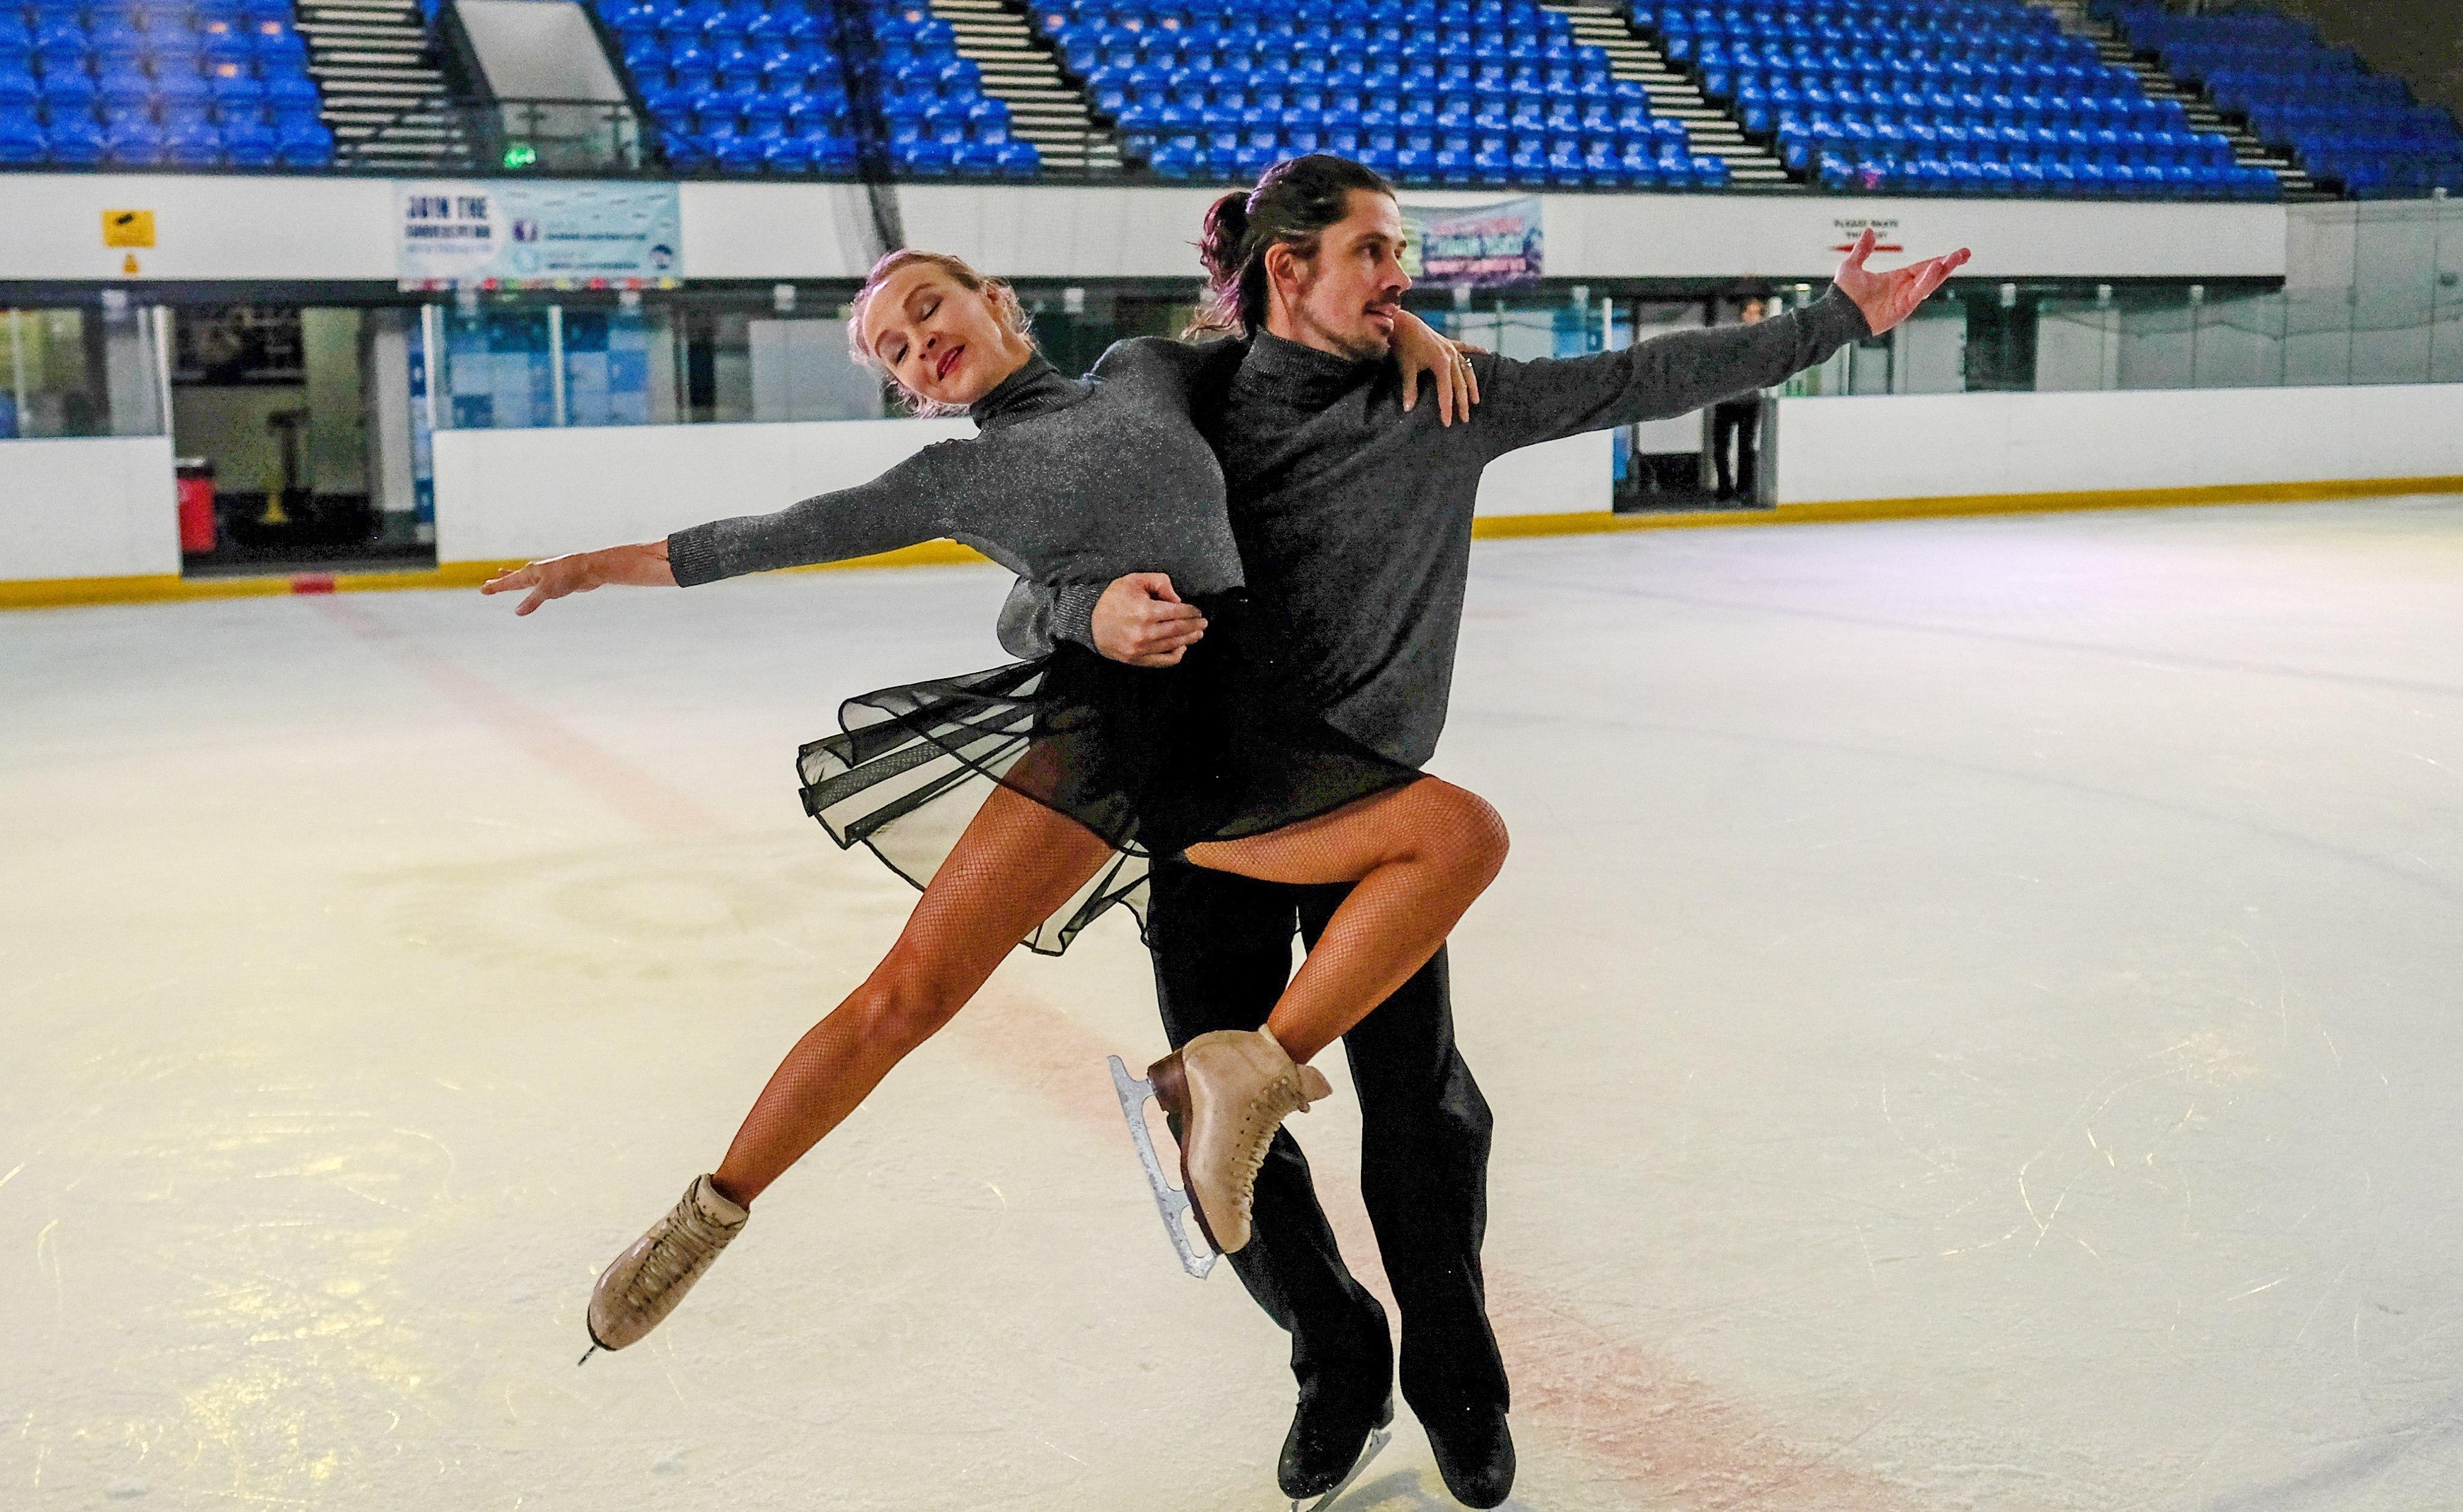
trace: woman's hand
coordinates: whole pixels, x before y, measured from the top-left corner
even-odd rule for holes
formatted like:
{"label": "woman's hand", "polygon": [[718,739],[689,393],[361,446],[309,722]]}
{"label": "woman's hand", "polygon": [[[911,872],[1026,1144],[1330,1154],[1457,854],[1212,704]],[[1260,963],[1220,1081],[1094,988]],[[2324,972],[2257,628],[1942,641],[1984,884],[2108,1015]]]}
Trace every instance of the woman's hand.
{"label": "woman's hand", "polygon": [[1877,242],[1877,232],[1867,227],[1839,270],[1834,281],[1859,307],[1875,337],[1907,320],[1949,277],[1969,261],[1972,253],[1966,248],[1885,273],[1870,272],[1864,266]]}
{"label": "woman's hand", "polygon": [[1449,426],[1457,417],[1467,421],[1479,399],[1478,381],[1466,354],[1472,351],[1443,336],[1407,311],[1397,313],[1393,341],[1394,355],[1401,367],[1403,407],[1406,413],[1415,406],[1420,373],[1425,370],[1435,376],[1441,424]]}
{"label": "woman's hand", "polygon": [[537,562],[501,573],[486,582],[480,591],[487,594],[528,590],[528,594],[515,610],[516,616],[527,616],[545,602],[612,583],[638,586],[675,586],[665,540],[572,554]]}

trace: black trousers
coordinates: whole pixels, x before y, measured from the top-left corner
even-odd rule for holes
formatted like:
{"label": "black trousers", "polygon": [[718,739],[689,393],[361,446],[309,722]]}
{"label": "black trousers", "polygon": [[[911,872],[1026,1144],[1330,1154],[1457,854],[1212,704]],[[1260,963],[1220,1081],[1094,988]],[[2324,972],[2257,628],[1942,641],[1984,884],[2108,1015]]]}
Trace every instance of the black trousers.
{"label": "black trousers", "polygon": [[[1479,1253],[1484,1233],[1492,1113],[1454,1045],[1446,955],[1444,951],[1342,1040],[1362,1107],[1362,1196],[1402,1316],[1400,1383],[1405,1399],[1421,1415],[1508,1403],[1508,1380],[1487,1315]],[[1204,1032],[1262,1026],[1291,976],[1294,927],[1312,948],[1349,889],[1272,885],[1174,860],[1154,868],[1148,923],[1164,1025],[1174,1048]],[[1253,1299],[1292,1336],[1292,1366],[1303,1393],[1380,1392],[1394,1378],[1395,1361],[1384,1309],[1346,1269],[1313,1189],[1306,1159],[1288,1130],[1277,1134],[1257,1179],[1252,1242],[1229,1260]]]}
{"label": "black trousers", "polygon": [[[1758,465],[1757,429],[1762,407],[1758,396],[1717,403],[1712,412],[1712,450],[1718,495],[1725,499],[1740,493],[1749,500],[1756,496]],[[1734,443],[1734,469],[1731,472],[1731,440]]]}

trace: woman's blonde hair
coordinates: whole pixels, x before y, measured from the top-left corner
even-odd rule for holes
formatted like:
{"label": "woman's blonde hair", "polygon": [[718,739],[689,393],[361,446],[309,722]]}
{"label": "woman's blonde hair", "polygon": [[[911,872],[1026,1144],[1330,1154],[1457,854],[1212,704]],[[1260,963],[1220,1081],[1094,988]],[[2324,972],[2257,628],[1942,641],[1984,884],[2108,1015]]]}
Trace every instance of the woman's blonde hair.
{"label": "woman's blonde hair", "polygon": [[938,270],[963,288],[985,296],[999,321],[1034,346],[1030,318],[1008,281],[981,274],[962,258],[946,253],[902,248],[887,253],[876,262],[850,306],[849,334],[851,352],[859,364],[888,376],[896,383],[910,413],[928,418],[965,413],[963,408],[924,398],[897,378],[871,350],[864,336],[864,317],[869,302],[882,284],[901,270],[923,263]]}

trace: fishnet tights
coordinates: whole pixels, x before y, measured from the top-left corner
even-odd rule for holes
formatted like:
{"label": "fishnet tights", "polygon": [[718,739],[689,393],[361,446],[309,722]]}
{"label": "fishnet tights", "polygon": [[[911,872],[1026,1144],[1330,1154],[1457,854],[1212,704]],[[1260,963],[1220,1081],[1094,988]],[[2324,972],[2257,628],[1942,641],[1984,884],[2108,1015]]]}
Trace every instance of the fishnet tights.
{"label": "fishnet tights", "polygon": [[1192,845],[1187,856],[1194,864],[1270,881],[1294,884],[1354,883],[1267,1020],[1266,1026],[1295,1062],[1307,1063],[1385,1000],[1433,957],[1460,918],[1500,871],[1509,843],[1502,818],[1479,796],[1436,778],[1424,777],[1403,787],[1356,802],[1326,815],[1254,837]]}
{"label": "fishnet tights", "polygon": [[[802,1037],[776,1069],[736,1134],[713,1180],[725,1197],[747,1205],[850,1113],[899,1061],[954,1017],[1024,935],[1076,894],[1111,853],[1106,842],[1057,811],[1004,786],[991,795],[935,875],[893,947],[861,985]],[[1435,779],[1425,779],[1267,835],[1191,847],[1191,862],[1272,881],[1356,883],[1266,1024],[1295,1061],[1307,1061],[1368,1013],[1426,963],[1503,862],[1506,833],[1494,811],[1476,796]],[[1010,777],[1033,788],[1032,751]]]}
{"label": "fishnet tights", "polygon": [[801,1037],[771,1077],[737,1134],[713,1181],[730,1199],[747,1204],[848,1115],[899,1061],[954,1017],[1023,937],[1086,882],[1112,852],[1101,838],[1057,811],[1004,787],[992,793],[929,883],[894,945],[861,985]]}

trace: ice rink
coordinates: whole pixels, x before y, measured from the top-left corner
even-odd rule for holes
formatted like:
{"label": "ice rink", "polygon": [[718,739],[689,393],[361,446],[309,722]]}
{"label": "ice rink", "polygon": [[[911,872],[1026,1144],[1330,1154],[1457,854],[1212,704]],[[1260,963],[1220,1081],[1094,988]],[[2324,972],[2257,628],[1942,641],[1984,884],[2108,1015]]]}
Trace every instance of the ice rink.
{"label": "ice rink", "polygon": [[[2445,1509],[2463,1501],[2463,499],[1635,533],[1482,545],[1442,772],[1493,798],[1516,840],[1505,875],[1454,939],[1461,1041],[1497,1115],[1488,1261],[1530,1512]],[[979,1001],[764,1201],[745,1238],[660,1333],[576,1370],[591,1277],[716,1157],[779,1053],[873,963],[913,896],[868,855],[839,853],[797,809],[791,758],[849,692],[995,662],[996,571],[799,573],[689,592],[606,590],[523,619],[471,592],[261,599],[0,616],[0,1507],[1097,1512],[1265,1510],[1292,1398],[1283,1340],[1231,1278],[1180,1275],[1123,1139],[1101,1058],[1161,1052],[1143,949],[1116,917],[1055,961],[1015,956]],[[1355,1190],[1357,1113],[1336,1056],[1337,1098],[1296,1122],[1362,1271],[1375,1264]],[[1346,1512],[1451,1507],[1409,1415]]]}

